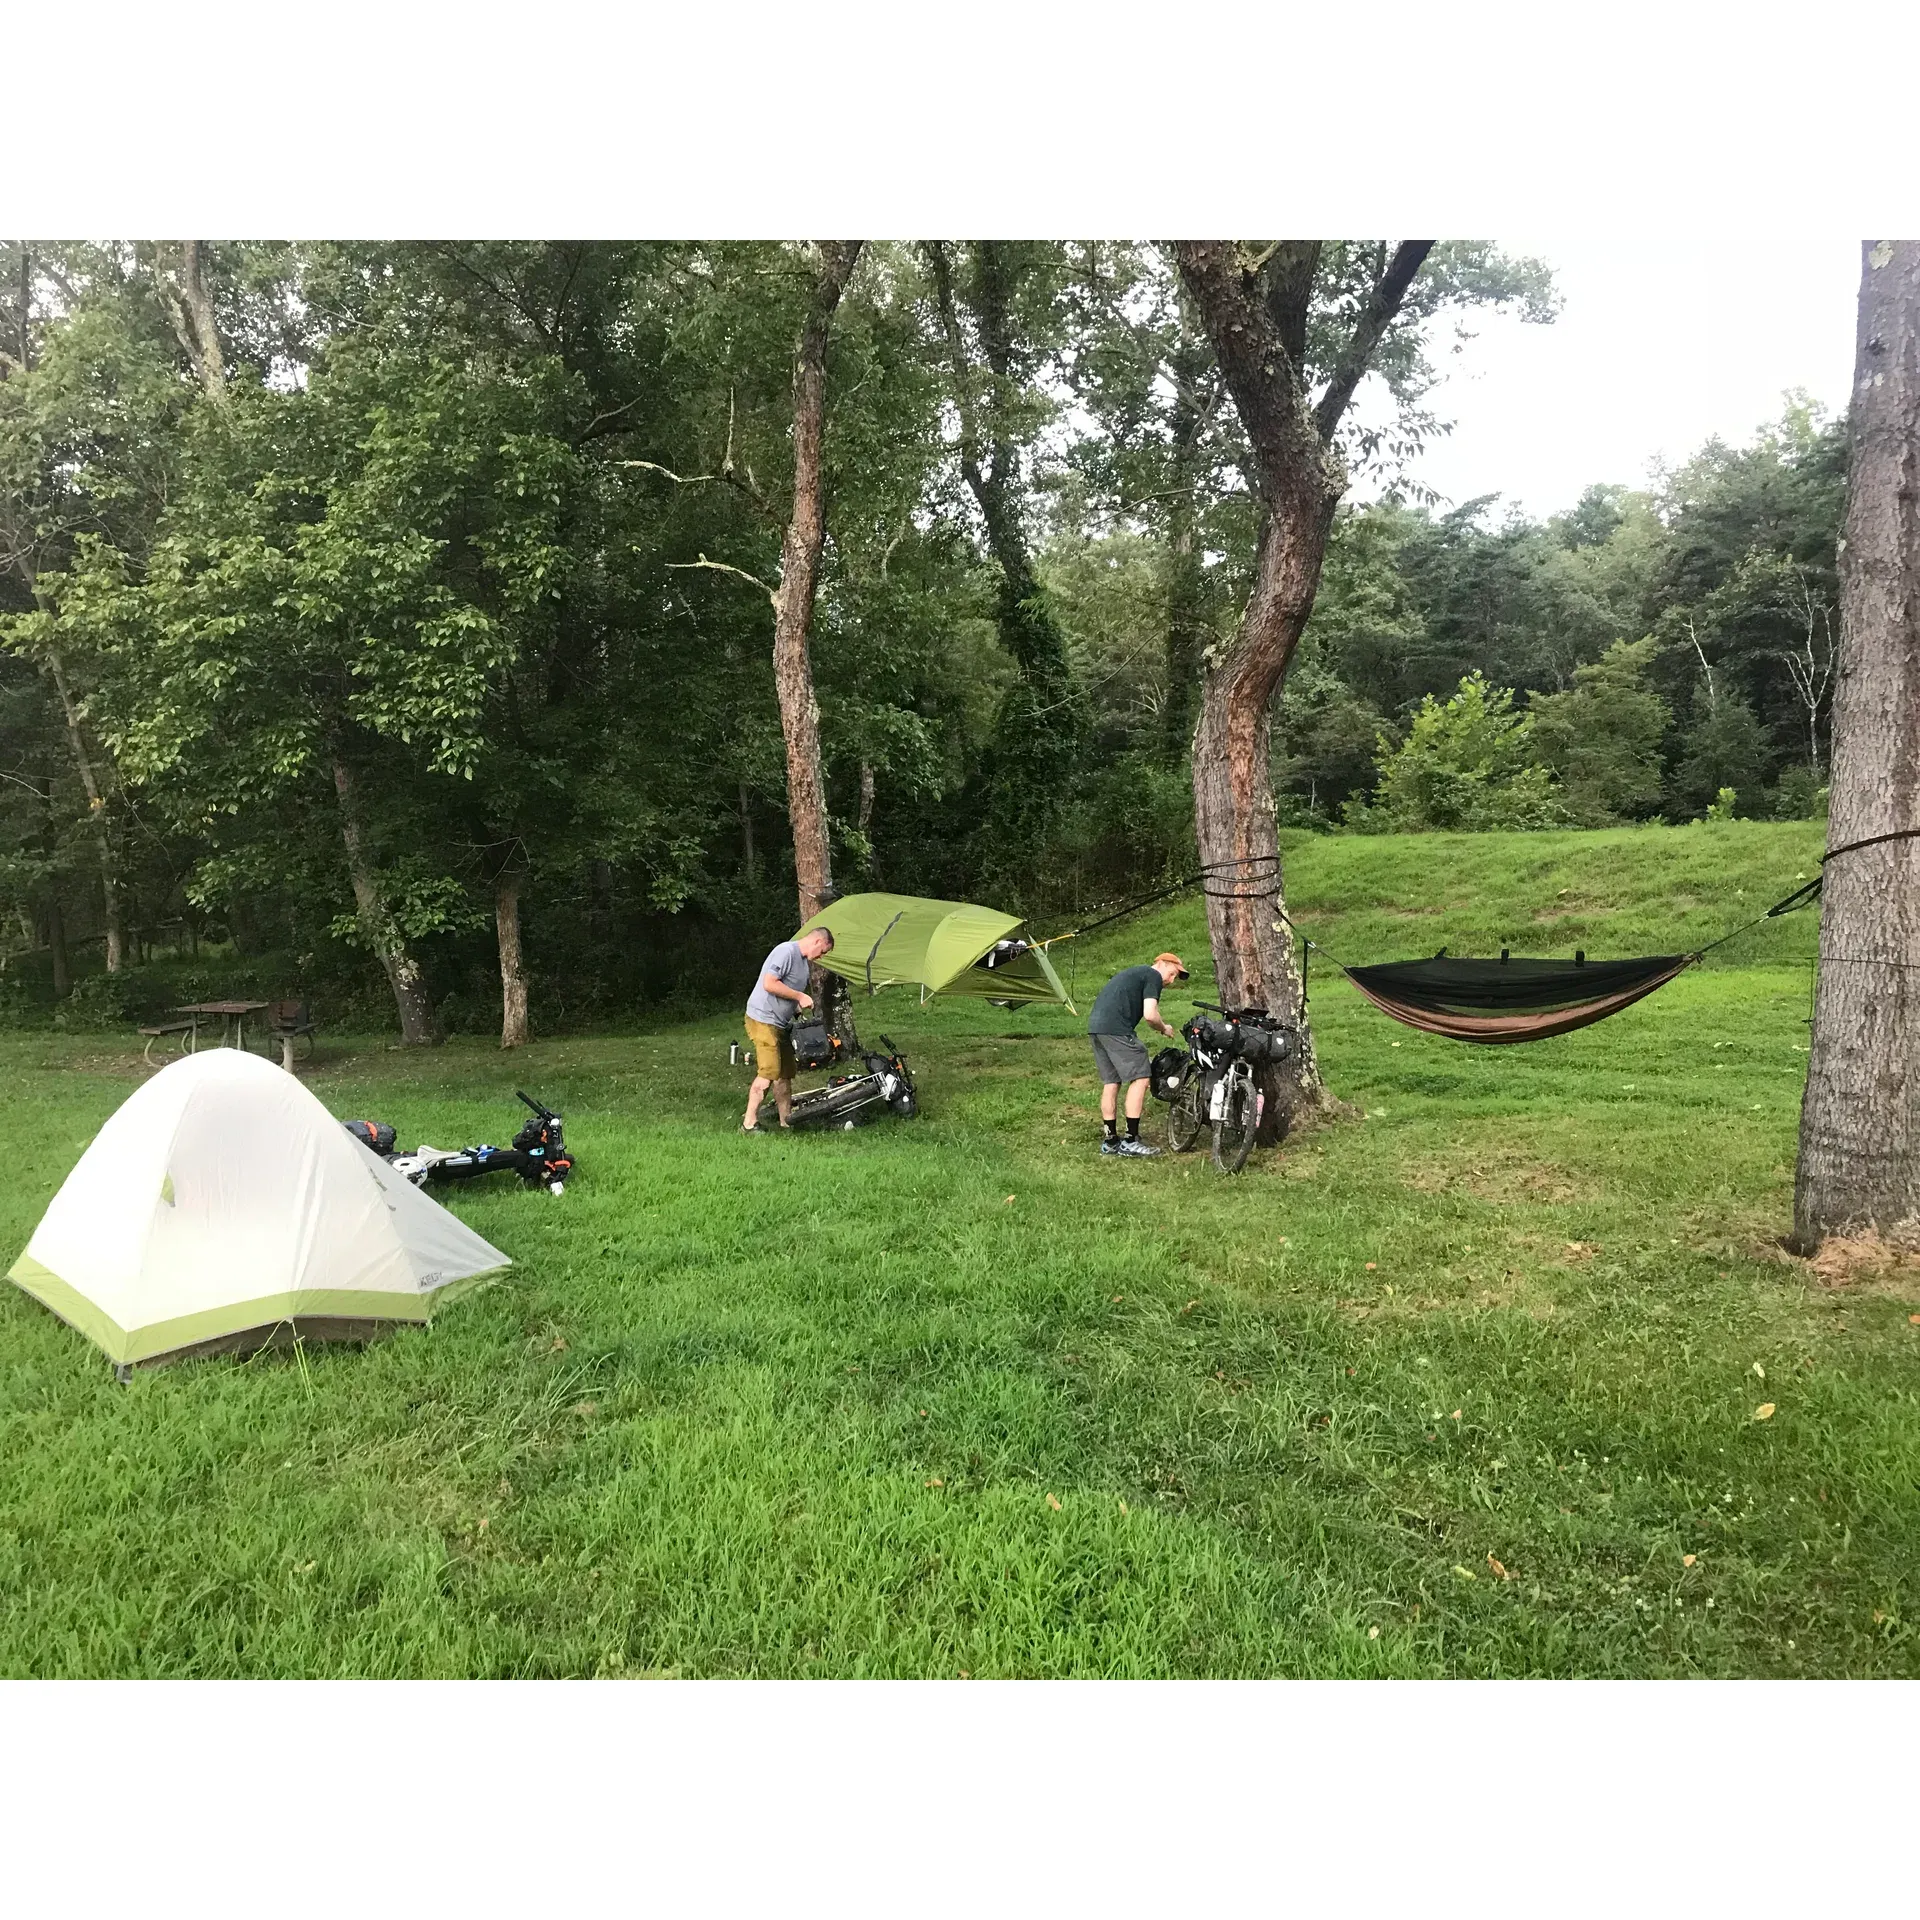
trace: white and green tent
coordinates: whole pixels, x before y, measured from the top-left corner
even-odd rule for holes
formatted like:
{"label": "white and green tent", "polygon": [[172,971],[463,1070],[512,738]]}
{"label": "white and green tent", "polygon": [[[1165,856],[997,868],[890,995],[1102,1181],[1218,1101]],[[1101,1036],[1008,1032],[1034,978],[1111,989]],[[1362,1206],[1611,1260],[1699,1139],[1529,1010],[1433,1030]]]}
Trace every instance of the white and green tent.
{"label": "white and green tent", "polygon": [[123,1366],[203,1348],[257,1344],[285,1328],[314,1337],[363,1336],[393,1322],[423,1322],[461,1284],[511,1264],[505,1256],[355,1140],[300,1081],[255,1055],[219,1047],[176,1061],[138,1089],[107,1121],[53,1199],[10,1277]]}

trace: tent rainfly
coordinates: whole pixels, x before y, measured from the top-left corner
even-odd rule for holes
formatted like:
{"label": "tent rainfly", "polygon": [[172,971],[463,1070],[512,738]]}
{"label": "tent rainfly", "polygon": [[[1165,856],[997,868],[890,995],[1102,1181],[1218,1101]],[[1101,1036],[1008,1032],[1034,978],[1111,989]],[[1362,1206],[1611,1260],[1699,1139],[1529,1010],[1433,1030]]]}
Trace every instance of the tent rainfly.
{"label": "tent rainfly", "polygon": [[834,949],[818,964],[869,990],[901,983],[920,985],[923,999],[942,992],[1011,1001],[1056,1000],[1073,1012],[1073,1005],[1043,947],[1026,938],[1019,919],[973,904],[886,893],[864,893],[837,899],[806,922],[800,933],[824,927],[834,935]]}
{"label": "tent rainfly", "polygon": [[288,1329],[311,1338],[362,1338],[398,1322],[423,1323],[461,1284],[511,1264],[500,1252],[352,1138],[307,1088],[276,1066],[238,1049],[218,1048],[180,1059],[142,1086],[110,1117],[54,1197],[10,1278],[104,1350],[122,1368],[194,1351],[259,1346]]}

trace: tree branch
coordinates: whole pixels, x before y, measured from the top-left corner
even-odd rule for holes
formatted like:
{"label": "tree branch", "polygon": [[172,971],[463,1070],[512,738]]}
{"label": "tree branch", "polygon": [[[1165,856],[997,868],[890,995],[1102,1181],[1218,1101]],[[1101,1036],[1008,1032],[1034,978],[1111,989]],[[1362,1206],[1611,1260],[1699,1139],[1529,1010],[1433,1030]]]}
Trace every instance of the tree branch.
{"label": "tree branch", "polygon": [[1425,241],[1401,241],[1382,270],[1363,311],[1334,368],[1327,388],[1312,416],[1323,440],[1330,441],[1376,348],[1399,311],[1412,282],[1435,242]]}
{"label": "tree branch", "polygon": [[713,562],[702,553],[693,563],[666,563],[670,570],[710,570],[734,576],[756,587],[777,607],[778,603],[778,589],[743,569],[724,563]]}

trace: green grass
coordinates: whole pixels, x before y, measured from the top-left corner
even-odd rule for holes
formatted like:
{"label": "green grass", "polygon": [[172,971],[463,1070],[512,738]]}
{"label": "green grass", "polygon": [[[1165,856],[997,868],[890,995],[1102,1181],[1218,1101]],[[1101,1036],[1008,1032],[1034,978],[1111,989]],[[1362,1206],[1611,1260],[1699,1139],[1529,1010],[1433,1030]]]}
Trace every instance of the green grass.
{"label": "green grass", "polygon": [[[1369,1117],[1323,1128],[1229,1181],[1192,1157],[1128,1165],[1095,1155],[1089,1061],[1068,1017],[886,999],[865,1021],[909,1047],[925,1088],[925,1117],[837,1136],[749,1141],[732,1132],[746,1077],[725,1064],[730,1019],[615,1038],[539,1043],[512,1061],[476,1042],[412,1057],[370,1041],[326,1044],[310,1081],[338,1113],[372,1113],[442,1145],[503,1132],[517,1083],[562,1106],[584,1171],[561,1201],[497,1186],[451,1204],[519,1262],[502,1282],[379,1346],[179,1364],[114,1388],[101,1356],[14,1289],[0,1291],[0,1673],[44,1675],[1244,1675],[1911,1675],[1919,1671],[1920,1303],[1887,1284],[1830,1291],[1772,1247],[1787,1225],[1813,920],[1797,915],[1603,1026],[1523,1049],[1467,1049],[1400,1028],[1318,975],[1314,1002],[1327,1074]],[[1292,849],[1295,909],[1347,959],[1475,948],[1673,950],[1785,893],[1818,852],[1815,826],[1309,843]],[[38,1035],[0,1044],[14,1138],[0,1234],[9,1261],[86,1140],[142,1075],[135,1045]],[[1165,943],[1205,951],[1191,902],[1089,941],[1080,981]]]}

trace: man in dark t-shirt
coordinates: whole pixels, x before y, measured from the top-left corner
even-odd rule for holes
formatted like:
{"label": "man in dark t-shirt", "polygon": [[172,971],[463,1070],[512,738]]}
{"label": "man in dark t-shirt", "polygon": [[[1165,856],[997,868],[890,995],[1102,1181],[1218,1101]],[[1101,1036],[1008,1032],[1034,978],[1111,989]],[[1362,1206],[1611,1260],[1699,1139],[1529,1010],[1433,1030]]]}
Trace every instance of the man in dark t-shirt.
{"label": "man in dark t-shirt", "polygon": [[[1125,968],[1111,977],[1095,999],[1089,1015],[1088,1032],[1101,1082],[1102,1154],[1152,1158],[1160,1151],[1139,1139],[1139,1125],[1148,1088],[1149,1064],[1146,1049],[1135,1032],[1141,1020],[1171,1039],[1177,1030],[1160,1015],[1159,998],[1165,987],[1189,976],[1178,955],[1162,953],[1151,964]],[[1125,1086],[1126,1136],[1121,1139],[1117,1129],[1120,1089]]]}

